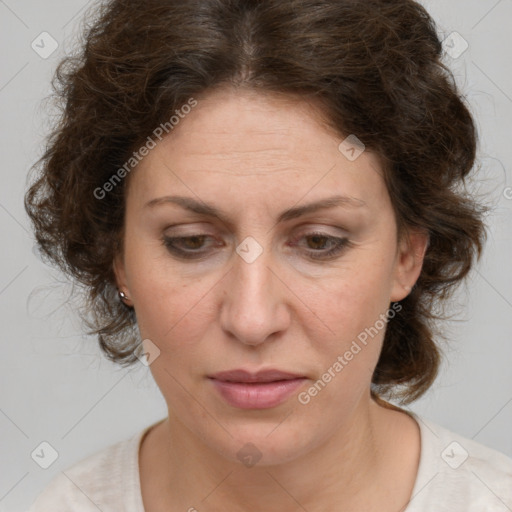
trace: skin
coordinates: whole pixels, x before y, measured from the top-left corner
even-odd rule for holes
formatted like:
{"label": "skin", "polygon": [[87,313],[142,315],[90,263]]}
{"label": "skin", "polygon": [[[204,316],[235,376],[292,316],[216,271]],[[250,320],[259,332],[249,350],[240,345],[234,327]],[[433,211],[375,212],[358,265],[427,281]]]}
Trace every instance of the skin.
{"label": "skin", "polygon": [[[128,180],[123,252],[114,263],[118,287],[128,295],[127,303],[135,308],[142,339],[150,339],[161,352],[149,368],[166,401],[170,416],[151,430],[142,443],[140,454],[141,487],[146,510],[250,511],[401,511],[410,498],[419,461],[420,439],[418,425],[407,413],[378,405],[370,396],[370,382],[382,345],[384,328],[305,406],[296,397],[319,379],[365,328],[372,327],[393,301],[404,299],[420,274],[427,236],[414,231],[398,241],[396,223],[378,157],[368,150],[351,162],[337,148],[344,138],[325,126],[316,107],[301,100],[242,90],[220,89],[198,99],[198,105],[140,163]],[[219,371],[241,368],[254,370],[275,368],[307,376],[304,385],[282,405],[264,410],[241,410],[226,403],[206,376]],[[337,194],[354,198],[365,206],[344,205],[312,212],[299,218],[276,222],[281,211]],[[149,201],[169,195],[181,195],[212,204],[225,212],[226,220],[191,212],[166,201],[147,207]],[[204,253],[200,259],[183,260],[171,253],[161,240],[163,236],[191,236],[206,233],[207,238],[182,242],[181,249]],[[333,246],[324,238],[316,239],[309,234],[320,231],[325,236],[348,238],[351,243],[331,258],[313,259],[309,253],[323,254]],[[249,235],[259,243],[264,252],[249,264],[234,249]],[[236,454],[249,441],[263,455],[254,467],[245,467]]]}

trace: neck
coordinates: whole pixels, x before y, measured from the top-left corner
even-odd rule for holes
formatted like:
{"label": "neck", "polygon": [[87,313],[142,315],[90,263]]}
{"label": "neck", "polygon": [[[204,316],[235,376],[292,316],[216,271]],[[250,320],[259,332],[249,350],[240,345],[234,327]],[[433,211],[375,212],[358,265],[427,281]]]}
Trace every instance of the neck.
{"label": "neck", "polygon": [[[311,512],[334,510],[383,510],[379,492],[389,492],[390,481],[396,481],[398,469],[395,465],[398,424],[403,425],[405,415],[382,407],[369,399],[362,401],[346,423],[335,427],[330,437],[300,456],[278,465],[265,465],[258,463],[251,467],[229,460],[208,446],[172,415],[160,425],[159,448],[153,455],[159,458],[158,471],[153,472],[158,481],[158,493],[170,509],[171,504],[177,510],[222,510],[253,512],[264,510],[270,512],[305,509]],[[396,489],[397,510],[407,501],[415,481],[411,478],[403,489]],[[417,469],[417,457],[410,461]],[[403,468],[404,460],[399,456],[399,461]],[[409,466],[404,469],[411,474]]]}

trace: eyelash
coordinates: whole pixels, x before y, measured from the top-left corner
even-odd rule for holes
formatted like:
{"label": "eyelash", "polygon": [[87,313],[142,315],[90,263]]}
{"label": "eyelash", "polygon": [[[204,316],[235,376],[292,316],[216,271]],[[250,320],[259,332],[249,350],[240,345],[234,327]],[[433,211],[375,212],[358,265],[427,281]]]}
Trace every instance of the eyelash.
{"label": "eyelash", "polygon": [[[320,237],[332,242],[334,246],[326,252],[316,251],[306,251],[308,257],[314,260],[327,260],[340,254],[346,249],[354,245],[349,239],[336,237],[319,232],[308,233],[293,241],[293,242],[307,238]],[[199,238],[212,238],[205,234],[196,234],[183,237],[172,237],[164,236],[162,240],[163,244],[172,254],[181,259],[199,259],[206,254],[206,250],[202,252],[186,251],[179,249],[175,245],[177,241],[184,241]]]}

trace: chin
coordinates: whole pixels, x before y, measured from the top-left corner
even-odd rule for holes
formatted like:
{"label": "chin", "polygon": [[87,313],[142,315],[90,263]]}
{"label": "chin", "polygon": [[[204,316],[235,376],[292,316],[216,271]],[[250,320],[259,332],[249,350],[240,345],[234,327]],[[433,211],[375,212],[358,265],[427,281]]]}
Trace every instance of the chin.
{"label": "chin", "polygon": [[320,440],[313,434],[315,430],[311,429],[311,438],[308,434],[306,427],[290,421],[291,417],[287,418],[289,413],[285,413],[277,420],[237,422],[237,424],[223,423],[231,435],[226,435],[221,438],[203,438],[208,445],[227,459],[250,468],[256,466],[260,467],[280,465],[294,460],[313,449],[316,445],[320,444]]}

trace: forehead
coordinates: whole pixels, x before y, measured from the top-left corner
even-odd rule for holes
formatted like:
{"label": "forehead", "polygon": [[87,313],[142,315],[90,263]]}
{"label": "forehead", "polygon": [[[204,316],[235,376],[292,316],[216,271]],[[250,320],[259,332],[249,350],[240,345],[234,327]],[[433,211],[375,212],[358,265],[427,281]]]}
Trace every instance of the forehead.
{"label": "forehead", "polygon": [[138,195],[146,199],[166,192],[195,193],[221,196],[227,191],[242,188],[247,196],[258,194],[277,194],[281,197],[289,195],[298,199],[309,190],[313,193],[321,194],[326,191],[355,196],[366,200],[383,193],[382,173],[377,155],[366,150],[353,162],[338,148],[345,137],[338,134],[324,122],[319,105],[294,97],[279,96],[251,91],[238,91],[223,89],[197,99],[197,104],[188,114],[183,116],[173,130],[141,161],[131,179]]}
{"label": "forehead", "polygon": [[249,167],[232,170],[237,172],[256,171],[265,160],[269,164],[275,158],[282,166],[284,159],[293,162],[301,161],[305,157],[318,159],[319,152],[325,151],[327,145],[333,143],[327,139],[327,127],[322,127],[321,113],[319,106],[294,97],[280,96],[247,90],[237,91],[230,88],[218,90],[199,98],[197,106],[184,118],[161,144],[162,150],[185,156],[190,160],[195,159],[200,160],[203,155],[222,165],[223,160],[254,162],[254,170]]}

